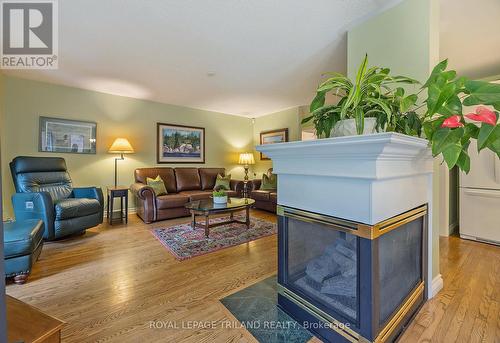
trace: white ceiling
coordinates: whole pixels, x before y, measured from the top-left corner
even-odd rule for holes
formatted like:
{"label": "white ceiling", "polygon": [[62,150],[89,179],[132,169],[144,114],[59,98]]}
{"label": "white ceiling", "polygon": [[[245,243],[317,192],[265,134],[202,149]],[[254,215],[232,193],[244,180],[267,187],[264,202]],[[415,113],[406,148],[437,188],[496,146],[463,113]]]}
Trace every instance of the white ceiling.
{"label": "white ceiling", "polygon": [[496,75],[500,76],[500,0],[441,0],[440,14],[441,18],[440,33],[440,56],[444,58],[449,57],[449,66],[455,69],[461,74],[475,78],[491,77]]}
{"label": "white ceiling", "polygon": [[[253,117],[309,103],[322,73],[328,71],[346,72],[346,29],[355,22],[381,11],[400,1],[395,0],[174,0],[59,0],[59,70],[7,71],[12,75],[54,83],[184,106]],[[500,0],[442,0],[441,56],[449,56],[451,66],[474,77],[500,74]]]}
{"label": "white ceiling", "polygon": [[[323,71],[346,71],[346,27],[353,22],[393,4],[394,0],[148,0],[59,0],[59,70],[11,71],[7,73],[27,78],[173,104],[253,117],[308,103]],[[215,76],[207,76],[208,72],[215,72]]]}

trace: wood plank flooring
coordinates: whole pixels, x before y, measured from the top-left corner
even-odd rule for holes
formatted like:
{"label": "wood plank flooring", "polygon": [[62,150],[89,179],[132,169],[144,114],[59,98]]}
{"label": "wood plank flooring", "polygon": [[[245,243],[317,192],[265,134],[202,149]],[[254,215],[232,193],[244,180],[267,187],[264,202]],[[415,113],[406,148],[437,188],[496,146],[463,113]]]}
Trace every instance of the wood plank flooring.
{"label": "wood plank flooring", "polygon": [[[256,341],[237,324],[217,300],[225,295],[247,286],[276,272],[277,256],[276,237],[272,236],[181,262],[177,261],[149,232],[152,227],[163,227],[189,221],[189,217],[147,225],[131,214],[128,225],[103,225],[87,231],[85,235],[53,243],[47,243],[26,285],[8,284],[7,293],[67,322],[62,331],[63,342],[249,342]],[[439,295],[423,307],[403,337],[401,342],[500,342],[499,306],[500,302],[500,248],[451,238],[441,240],[441,269],[446,286]],[[274,221],[275,215],[254,210],[251,215]]]}

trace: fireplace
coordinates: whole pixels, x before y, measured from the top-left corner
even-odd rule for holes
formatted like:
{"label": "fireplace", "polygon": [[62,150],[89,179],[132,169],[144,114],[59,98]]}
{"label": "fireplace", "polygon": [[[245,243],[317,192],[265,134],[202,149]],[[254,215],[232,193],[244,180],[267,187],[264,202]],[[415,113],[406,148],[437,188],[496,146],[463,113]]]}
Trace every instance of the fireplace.
{"label": "fireplace", "polygon": [[277,196],[279,223],[278,272],[279,306],[316,335],[329,342],[391,342],[400,334],[423,301],[435,295],[443,283],[437,267],[438,232],[432,228],[433,174],[433,159],[427,140],[394,133],[377,134],[341,137],[308,141],[261,145],[255,148],[272,159],[274,172],[278,174],[278,192]]}
{"label": "fireplace", "polygon": [[326,341],[337,342],[341,341],[352,342],[364,341],[385,342],[394,340],[424,301],[424,287],[426,263],[426,243],[427,205],[423,205],[374,225],[369,225],[284,206],[278,208],[279,222],[278,304],[282,309]]}

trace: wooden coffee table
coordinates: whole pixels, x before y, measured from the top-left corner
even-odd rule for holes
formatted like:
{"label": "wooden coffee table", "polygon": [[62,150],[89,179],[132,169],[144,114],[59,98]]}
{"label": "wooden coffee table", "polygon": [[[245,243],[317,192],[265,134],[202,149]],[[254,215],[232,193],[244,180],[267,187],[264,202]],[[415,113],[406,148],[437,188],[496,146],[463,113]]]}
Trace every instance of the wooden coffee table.
{"label": "wooden coffee table", "polygon": [[[188,210],[189,208],[192,218],[192,222],[191,224],[193,229],[197,228],[201,228],[205,230],[205,234],[208,239],[209,236],[210,228],[231,223],[236,223],[245,224],[248,230],[250,226],[250,215],[249,211],[251,206],[255,203],[255,200],[248,198],[229,198],[227,203],[223,204],[215,204],[211,198],[209,199],[203,199],[190,202],[185,205]],[[209,219],[209,215],[224,214],[229,213],[229,219],[227,220],[210,224]],[[246,211],[246,216],[245,221],[234,219],[234,213],[238,211]],[[203,224],[196,222],[196,216],[205,216],[205,223]]]}

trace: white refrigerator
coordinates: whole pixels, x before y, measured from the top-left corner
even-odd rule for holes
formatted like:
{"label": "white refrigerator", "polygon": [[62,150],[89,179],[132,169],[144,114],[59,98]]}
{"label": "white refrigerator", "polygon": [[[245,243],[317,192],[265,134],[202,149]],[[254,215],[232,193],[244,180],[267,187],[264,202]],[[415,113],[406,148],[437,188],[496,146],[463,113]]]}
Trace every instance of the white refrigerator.
{"label": "white refrigerator", "polygon": [[500,245],[500,160],[494,153],[487,149],[482,150],[478,155],[476,142],[474,140],[469,147],[469,154],[471,158],[471,169],[469,174],[460,173],[460,223],[459,230],[461,238],[475,240],[493,244]]}

